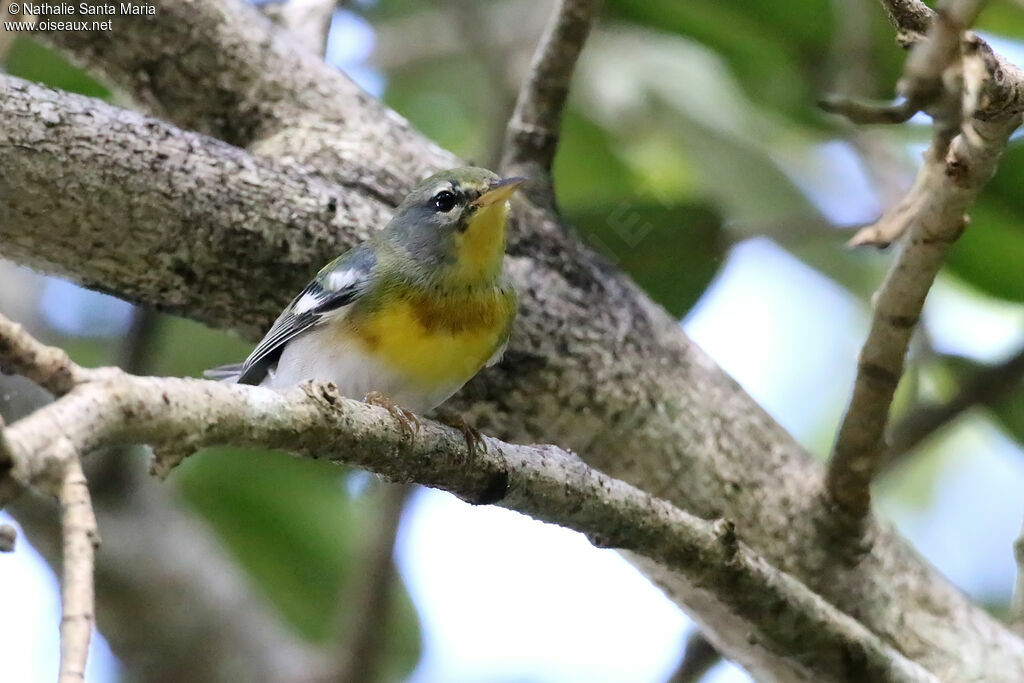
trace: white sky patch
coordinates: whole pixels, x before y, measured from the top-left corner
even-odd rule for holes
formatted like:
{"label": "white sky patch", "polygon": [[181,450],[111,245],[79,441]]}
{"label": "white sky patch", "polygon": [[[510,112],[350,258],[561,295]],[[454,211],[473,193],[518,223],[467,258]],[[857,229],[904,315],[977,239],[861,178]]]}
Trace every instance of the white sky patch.
{"label": "white sky patch", "polygon": [[661,683],[675,667],[690,622],[679,609],[616,552],[594,548],[581,534],[495,507],[472,507],[441,491],[419,490],[402,525],[397,548],[398,564],[424,622],[425,653],[411,680],[415,683],[442,681],[448,683],[522,680]]}
{"label": "white sky patch", "polygon": [[[0,512],[0,523],[12,524],[19,530],[15,551],[0,556],[0,593],[4,606],[0,613],[0,648],[3,653],[3,680],[11,683],[55,680],[58,671],[59,653],[58,631],[60,620],[59,590],[57,580],[45,562],[28,542],[19,525],[5,512]],[[118,665],[105,640],[94,631],[91,639],[85,678],[86,683],[113,683],[118,680]]]}
{"label": "white sky patch", "polygon": [[47,277],[44,281],[43,292],[40,302],[40,306],[47,323],[63,333],[81,336],[101,337],[124,334],[130,324],[131,316],[131,304],[111,296],[82,288],[70,282],[54,277]]}
{"label": "white sky patch", "polygon": [[813,451],[822,424],[835,424],[844,406],[855,375],[856,359],[868,319],[858,301],[846,291],[769,240],[758,237],[734,246],[722,271],[684,322],[686,332],[792,434]]}
{"label": "white sky patch", "polygon": [[[901,532],[911,538],[916,548],[946,576],[974,599],[995,603],[1008,601],[1013,588],[1016,570],[1012,549],[1024,516],[1024,462],[1017,447],[977,410],[958,422],[940,448],[923,452],[907,463],[906,470],[893,473],[893,481],[882,481],[879,504],[884,514],[896,522]],[[923,487],[918,483],[930,476],[936,460],[944,462],[932,487]],[[900,492],[901,485],[928,491],[927,500]]]}
{"label": "white sky patch", "polygon": [[375,43],[375,36],[372,26],[362,17],[355,13],[339,8],[334,14],[328,36],[325,59],[330,64],[340,69],[367,92],[377,97],[382,95],[387,81],[381,71],[368,65],[367,61],[373,51]]}
{"label": "white sky patch", "polygon": [[929,293],[924,309],[924,322],[938,351],[965,356],[983,362],[999,362],[1024,345],[1024,305],[1000,300],[980,294],[957,279],[940,274]]}
{"label": "white sky patch", "polygon": [[835,140],[826,143],[809,147],[783,149],[776,157],[780,167],[793,182],[828,220],[837,225],[861,225],[874,221],[881,213],[881,204],[872,182],[856,152],[846,142]]}

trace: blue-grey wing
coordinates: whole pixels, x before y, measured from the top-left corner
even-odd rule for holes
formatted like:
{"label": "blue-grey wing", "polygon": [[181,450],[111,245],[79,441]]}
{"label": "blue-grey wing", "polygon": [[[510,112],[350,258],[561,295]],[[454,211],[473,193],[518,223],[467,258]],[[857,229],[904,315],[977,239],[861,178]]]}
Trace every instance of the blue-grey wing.
{"label": "blue-grey wing", "polygon": [[317,275],[284,310],[267,333],[240,367],[227,366],[206,372],[207,377],[231,379],[237,375],[237,383],[259,385],[264,379],[270,370],[277,362],[286,343],[290,340],[342,311],[364,292],[372,279],[376,260],[372,251],[364,244],[346,253],[323,268]]}

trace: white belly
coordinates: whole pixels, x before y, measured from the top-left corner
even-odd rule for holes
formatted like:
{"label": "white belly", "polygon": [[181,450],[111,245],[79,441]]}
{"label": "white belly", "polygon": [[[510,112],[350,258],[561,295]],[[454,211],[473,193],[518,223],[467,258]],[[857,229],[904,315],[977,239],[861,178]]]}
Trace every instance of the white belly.
{"label": "white belly", "polygon": [[275,370],[270,371],[261,386],[284,392],[308,380],[328,381],[334,383],[343,396],[361,401],[368,393],[376,391],[386,395],[401,406],[419,414],[425,414],[442,403],[461,387],[461,383],[440,388],[426,395],[395,372],[381,366],[378,361],[364,353],[355,345],[340,346],[336,343],[330,343],[325,330],[315,328],[287,342]]}

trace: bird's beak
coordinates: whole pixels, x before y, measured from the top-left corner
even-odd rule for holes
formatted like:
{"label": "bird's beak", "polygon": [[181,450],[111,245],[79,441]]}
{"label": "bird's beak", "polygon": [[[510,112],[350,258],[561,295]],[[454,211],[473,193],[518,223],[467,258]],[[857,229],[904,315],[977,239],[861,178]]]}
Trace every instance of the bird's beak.
{"label": "bird's beak", "polygon": [[522,177],[511,177],[493,181],[488,185],[488,190],[474,201],[471,205],[477,208],[485,207],[509,198],[527,179]]}

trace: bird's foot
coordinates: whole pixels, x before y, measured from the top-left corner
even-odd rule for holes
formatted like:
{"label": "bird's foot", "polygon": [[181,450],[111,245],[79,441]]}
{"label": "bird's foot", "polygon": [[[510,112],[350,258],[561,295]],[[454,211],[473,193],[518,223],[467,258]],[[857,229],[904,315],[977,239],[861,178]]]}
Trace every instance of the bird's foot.
{"label": "bird's foot", "polygon": [[451,413],[444,411],[438,412],[438,419],[443,423],[460,431],[465,439],[467,447],[472,455],[479,450],[486,453],[487,451],[486,443],[481,432],[467,423],[462,416],[456,413]]}
{"label": "bird's foot", "polygon": [[420,419],[416,414],[400,405],[388,396],[376,391],[372,391],[364,397],[363,402],[365,403],[383,408],[388,411],[399,424],[404,434],[411,440],[419,430],[421,426]]}

